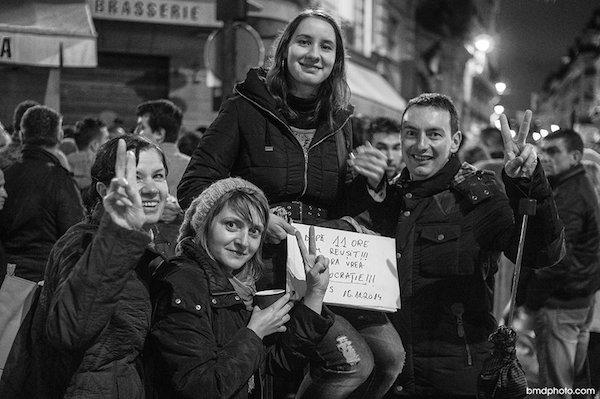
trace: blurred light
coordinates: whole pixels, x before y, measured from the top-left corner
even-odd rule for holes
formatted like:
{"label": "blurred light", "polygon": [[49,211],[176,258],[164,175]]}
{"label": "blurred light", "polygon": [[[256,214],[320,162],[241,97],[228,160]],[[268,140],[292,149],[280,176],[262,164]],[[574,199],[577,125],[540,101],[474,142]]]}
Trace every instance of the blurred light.
{"label": "blurred light", "polygon": [[553,123],[550,127],[551,131],[554,132],[560,130],[560,127],[558,125],[554,124]]}
{"label": "blurred light", "polygon": [[481,52],[486,53],[490,51],[492,46],[492,40],[490,36],[486,34],[480,34],[475,38],[474,45],[477,50]]}
{"label": "blurred light", "polygon": [[511,137],[513,137],[513,139],[516,135],[516,131],[511,129],[510,131],[511,133]]}
{"label": "blurred light", "polygon": [[541,139],[542,137],[542,135],[538,132],[533,132],[532,135],[534,141],[537,141]]}
{"label": "blurred light", "polygon": [[542,138],[546,137],[549,134],[548,130],[544,129],[540,129],[540,133]]}
{"label": "blurred light", "polygon": [[499,129],[501,129],[501,124],[500,120],[496,120],[494,123],[496,128]]}
{"label": "blurred light", "polygon": [[505,108],[501,105],[495,105],[494,108],[494,112],[499,115],[504,113]]}
{"label": "blurred light", "polygon": [[506,83],[502,82],[496,82],[495,85],[496,90],[499,95],[502,95],[505,91],[507,87]]}

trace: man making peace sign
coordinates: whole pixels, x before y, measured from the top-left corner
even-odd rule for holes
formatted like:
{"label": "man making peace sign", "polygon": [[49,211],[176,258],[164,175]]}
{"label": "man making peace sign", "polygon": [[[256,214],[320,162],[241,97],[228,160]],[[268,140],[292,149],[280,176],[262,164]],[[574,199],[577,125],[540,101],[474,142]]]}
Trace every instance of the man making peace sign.
{"label": "man making peace sign", "polygon": [[[538,161],[535,148],[526,142],[532,112],[527,111],[519,132],[513,140],[505,115],[501,117],[505,154],[503,177],[507,195],[498,186],[492,172],[480,171],[467,163],[461,164],[456,155],[462,139],[455,106],[448,97],[438,94],[423,94],[409,101],[403,115],[401,135],[404,159],[406,166],[396,184],[385,188],[385,199],[370,209],[374,223],[384,235],[395,236],[402,303],[402,308],[390,318],[400,334],[407,353],[406,365],[396,384],[412,398],[431,397],[475,397],[477,376],[492,347],[487,338],[497,325],[492,313],[494,277],[500,252],[504,251],[511,260],[515,260],[521,217],[517,209],[520,198],[529,197],[537,200],[536,216],[531,217],[525,242],[524,265],[535,267],[550,266],[559,261],[564,249],[563,231],[548,182]],[[372,186],[383,177],[384,172],[377,149],[368,146],[357,148],[350,163],[355,171],[365,176]]]}

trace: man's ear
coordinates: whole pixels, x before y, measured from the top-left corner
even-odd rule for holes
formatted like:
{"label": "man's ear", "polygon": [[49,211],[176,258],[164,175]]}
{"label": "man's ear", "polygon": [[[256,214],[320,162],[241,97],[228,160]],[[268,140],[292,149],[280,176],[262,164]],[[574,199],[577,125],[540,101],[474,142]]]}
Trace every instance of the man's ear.
{"label": "man's ear", "polygon": [[160,144],[164,142],[165,141],[166,133],[165,129],[163,128],[159,128],[155,131],[153,131],[153,134],[157,144]]}
{"label": "man's ear", "polygon": [[571,165],[576,165],[580,163],[583,157],[583,153],[582,152],[578,150],[575,150],[570,152]]}
{"label": "man's ear", "polygon": [[96,185],[96,190],[102,199],[103,198],[106,196],[107,191],[107,187],[104,183],[100,182],[97,182]]}
{"label": "man's ear", "polygon": [[460,145],[462,141],[462,133],[461,131],[457,131],[452,135],[451,140],[450,152],[453,153],[457,153],[460,147]]}

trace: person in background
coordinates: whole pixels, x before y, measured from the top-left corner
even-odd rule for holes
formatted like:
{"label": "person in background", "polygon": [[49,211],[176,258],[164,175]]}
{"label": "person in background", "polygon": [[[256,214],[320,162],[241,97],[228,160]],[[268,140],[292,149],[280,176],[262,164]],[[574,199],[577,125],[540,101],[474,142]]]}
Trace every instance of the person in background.
{"label": "person in background", "polygon": [[183,212],[177,201],[176,194],[176,188],[179,183],[190,158],[179,152],[176,143],[181,126],[183,115],[181,109],[169,100],[161,99],[142,103],[137,106],[138,125],[136,129],[137,133],[158,144],[165,155],[169,169],[169,176],[167,177],[170,193],[160,221],[157,225],[159,236],[155,238],[156,248],[167,258],[173,256],[178,232],[183,216]]}
{"label": "person in background", "polygon": [[[600,397],[600,290],[598,290],[595,295],[594,310],[590,327],[590,335],[588,347],[588,358],[590,374],[590,386],[596,389],[596,398]],[[586,172],[586,174],[595,192],[600,206],[600,165],[595,161],[585,159],[586,150],[584,147],[584,156],[582,160],[582,164]]]}
{"label": "person in background", "polygon": [[[394,185],[387,185],[372,194],[374,201],[369,211],[374,224],[383,235],[395,237],[402,308],[389,316],[400,335],[408,358],[395,388],[408,398],[471,398],[476,397],[476,382],[484,361],[491,353],[490,334],[498,327],[492,312],[493,286],[498,256],[502,250],[513,260],[516,255],[519,238],[520,217],[516,208],[520,198],[528,194],[537,201],[536,214],[529,219],[523,265],[552,266],[562,258],[564,247],[564,232],[558,216],[550,187],[538,162],[534,147],[525,143],[532,112],[527,112],[516,141],[512,139],[506,118],[501,116],[505,153],[505,165],[503,176],[507,189],[508,198],[496,184],[492,174],[478,170],[468,164],[461,164],[456,155],[462,139],[456,107],[448,97],[437,93],[425,93],[409,101],[402,117],[402,151],[406,167]],[[363,148],[358,147],[351,163],[355,169],[370,168],[371,172],[383,178],[386,169],[374,164]]]}
{"label": "person in background", "polygon": [[[5,170],[6,190],[9,194],[4,207],[0,214],[0,240],[4,244],[7,262],[16,264],[16,275],[35,282],[43,280],[45,266],[53,245],[69,228],[83,218],[83,208],[80,195],[64,158],[58,148],[62,135],[60,115],[52,109],[44,106],[35,106],[28,109],[23,116],[21,123],[23,138],[22,160],[16,162]],[[6,274],[3,268],[2,275]]]}
{"label": "person in background", "polygon": [[177,142],[177,145],[180,153],[184,154],[191,157],[194,151],[199,144],[202,136],[196,132],[183,132],[180,136]]}
{"label": "person in background", "polygon": [[87,217],[60,238],[50,253],[42,291],[33,319],[32,334],[32,371],[25,387],[23,397],[39,398],[116,398],[145,399],[144,383],[139,371],[140,355],[149,330],[152,310],[148,288],[154,271],[162,257],[152,250],[152,227],[159,220],[168,192],[166,178],[168,171],[164,156],[158,147],[142,137],[129,135],[113,139],[100,148],[91,172],[93,182],[85,194]]}
{"label": "person in background", "polygon": [[[5,188],[5,181],[4,174],[0,168],[0,212],[4,207],[5,202],[8,195]],[[4,247],[2,242],[0,239],[0,270],[6,270],[6,260]],[[3,274],[1,279],[0,277],[0,286],[4,279]]]}
{"label": "person in background", "polygon": [[[583,142],[580,135],[571,129],[561,129],[548,135],[540,144],[542,156],[541,163],[549,179],[560,218],[565,225],[566,237],[566,255],[556,266],[535,270],[525,287],[525,306],[535,313],[534,324],[535,342],[539,366],[540,386],[575,388],[577,379],[585,372],[589,335],[589,328],[593,314],[594,293],[600,288],[600,207],[598,199],[582,164]],[[551,398],[571,398],[570,394],[556,394]],[[588,381],[583,386],[590,386]]]}
{"label": "person in background", "polygon": [[75,126],[75,130],[74,139],[77,146],[77,151],[67,155],[67,159],[74,175],[74,178],[80,190],[85,189],[91,185],[91,168],[94,162],[96,154],[100,147],[107,141],[109,136],[107,128],[101,120],[93,118],[86,118],[81,121],[78,121]]}
{"label": "person in background", "polygon": [[68,156],[73,153],[78,151],[78,150],[75,138],[76,132],[76,127],[72,125],[64,125],[62,126],[64,136],[59,146],[60,151],[66,156]]}
{"label": "person in background", "polygon": [[504,191],[504,183],[502,177],[502,171],[504,167],[504,152],[501,131],[494,127],[490,126],[483,129],[480,134],[480,141],[482,146],[489,155],[489,159],[483,159],[473,164],[477,169],[484,170],[489,170],[495,173],[496,181],[502,188]]}
{"label": "person in background", "polygon": [[0,150],[0,169],[4,170],[14,163],[21,159],[22,155],[22,141],[21,120],[25,112],[32,107],[40,104],[32,100],[25,100],[17,105],[14,112],[13,119],[13,127],[12,142],[8,145]]}
{"label": "person in background", "polygon": [[[288,220],[322,226],[351,228],[348,222],[338,219],[346,215],[353,216],[361,212],[369,199],[367,184],[376,187],[381,183],[359,175],[355,178],[347,167],[347,159],[352,147],[352,128],[350,120],[353,110],[349,103],[349,91],[345,75],[345,49],[339,25],[329,14],[320,10],[305,10],[288,24],[277,42],[273,60],[266,69],[250,69],[244,81],[236,86],[235,95],[224,102],[217,117],[204,134],[194,153],[178,187],[178,199],[184,210],[211,183],[229,176],[240,176],[263,190],[273,210],[267,225],[267,243],[280,245],[266,248],[266,257],[271,267],[264,272],[272,287],[285,285],[285,238],[294,231]],[[333,397],[345,397],[366,381],[373,368],[373,355],[364,339],[343,317],[337,316],[325,339],[329,344],[327,352],[323,352],[330,364],[327,370],[314,368],[309,375],[315,383],[305,385],[316,394],[328,391]],[[387,165],[385,155],[373,148],[367,150],[383,168]],[[346,336],[351,352],[341,352],[337,346],[337,338]],[[356,352],[357,357],[345,355]],[[275,277],[268,277],[269,270]]]}
{"label": "person in background", "polygon": [[386,177],[390,183],[400,172],[404,166],[402,159],[401,133],[401,125],[398,121],[385,117],[380,117],[370,120],[366,128],[366,140],[375,148],[387,156]]}

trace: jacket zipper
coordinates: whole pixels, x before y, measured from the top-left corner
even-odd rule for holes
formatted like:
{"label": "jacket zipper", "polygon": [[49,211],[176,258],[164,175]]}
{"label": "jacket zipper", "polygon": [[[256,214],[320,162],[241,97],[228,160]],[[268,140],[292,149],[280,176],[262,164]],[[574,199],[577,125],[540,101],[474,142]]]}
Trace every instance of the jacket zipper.
{"label": "jacket zipper", "polygon": [[472,356],[465,332],[464,325],[462,317],[464,313],[464,305],[461,303],[454,303],[451,307],[451,312],[455,315],[457,323],[457,333],[459,337],[463,339],[467,358],[467,362],[468,366],[472,366],[473,364]]}
{"label": "jacket zipper", "polygon": [[[301,147],[304,157],[304,173],[303,188],[302,192],[300,196],[301,197],[306,193],[307,187],[308,158],[308,152],[322,142],[333,135],[334,135],[343,128],[350,118],[350,116],[348,116],[345,121],[341,124],[339,128],[335,130],[331,133],[325,136],[320,140],[312,145],[305,151],[297,140],[295,140],[297,144]],[[235,91],[242,97],[259,108],[265,111],[275,119],[284,125],[289,132],[293,137],[293,133],[289,126],[280,118],[271,111],[248,97],[236,89]]]}

